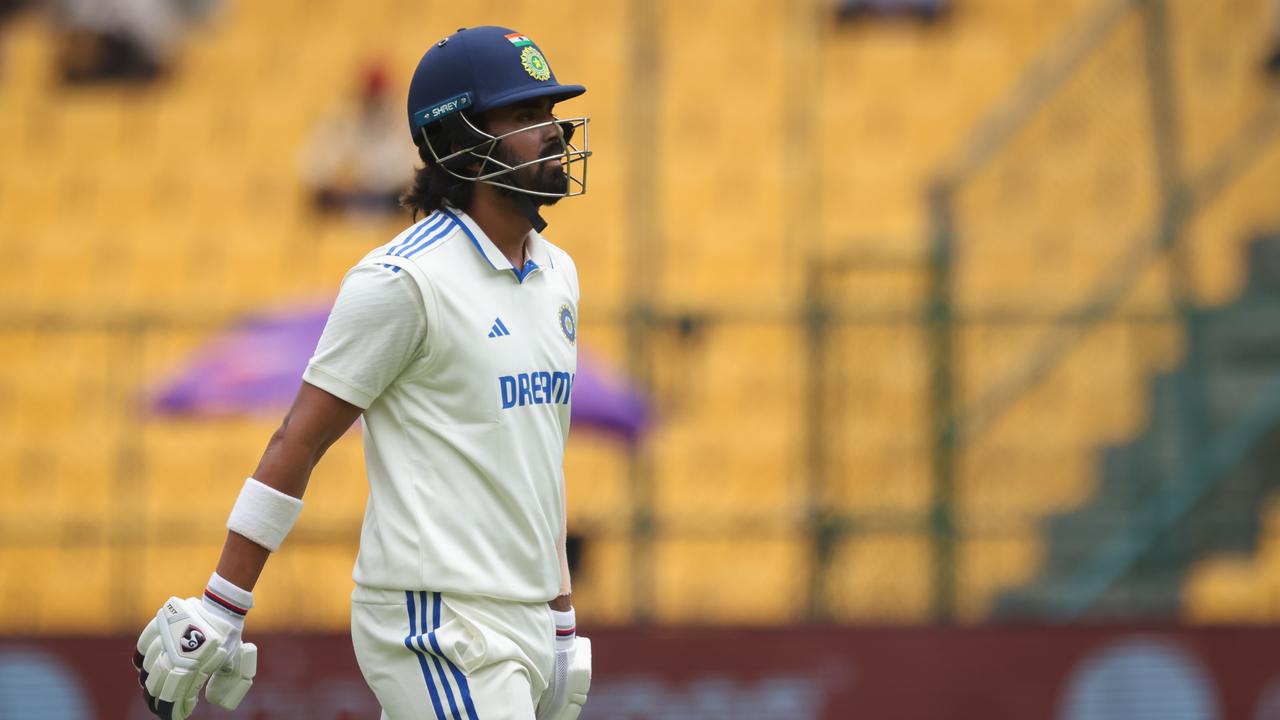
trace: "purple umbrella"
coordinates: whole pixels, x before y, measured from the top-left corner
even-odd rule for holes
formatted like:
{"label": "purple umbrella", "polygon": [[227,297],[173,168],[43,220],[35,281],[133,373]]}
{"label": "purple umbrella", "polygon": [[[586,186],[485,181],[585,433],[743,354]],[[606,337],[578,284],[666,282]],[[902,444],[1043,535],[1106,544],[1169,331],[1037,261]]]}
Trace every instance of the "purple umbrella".
{"label": "purple umbrella", "polygon": [[[211,417],[280,410],[290,404],[299,387],[302,374],[324,328],[330,306],[309,304],[249,316],[204,345],[171,377],[151,393],[150,409],[164,415]],[[647,400],[617,372],[580,350],[577,372],[573,387],[572,418],[573,426],[591,428],[634,442],[648,424],[649,410]]]}
{"label": "purple umbrella", "polygon": [[587,427],[619,436],[634,443],[646,427],[650,416],[648,403],[643,395],[636,389],[617,371],[580,349],[578,356],[577,372],[572,387],[571,419],[574,427]]}

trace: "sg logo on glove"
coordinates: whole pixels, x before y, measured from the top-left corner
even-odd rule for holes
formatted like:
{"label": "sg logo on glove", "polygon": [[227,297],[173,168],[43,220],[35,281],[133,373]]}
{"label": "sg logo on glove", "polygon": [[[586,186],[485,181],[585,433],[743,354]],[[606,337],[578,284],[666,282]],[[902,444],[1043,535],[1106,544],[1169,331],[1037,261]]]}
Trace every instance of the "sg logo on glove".
{"label": "sg logo on glove", "polygon": [[204,633],[197,627],[193,625],[189,625],[181,637],[180,644],[184,652],[193,652],[199,649],[205,643],[206,637]]}
{"label": "sg logo on glove", "polygon": [[195,710],[201,688],[210,702],[228,710],[235,710],[252,685],[257,666],[257,647],[251,643],[240,643],[240,628],[209,615],[199,599],[171,597],[144,629],[136,645],[133,659],[147,708],[164,720],[186,720]]}

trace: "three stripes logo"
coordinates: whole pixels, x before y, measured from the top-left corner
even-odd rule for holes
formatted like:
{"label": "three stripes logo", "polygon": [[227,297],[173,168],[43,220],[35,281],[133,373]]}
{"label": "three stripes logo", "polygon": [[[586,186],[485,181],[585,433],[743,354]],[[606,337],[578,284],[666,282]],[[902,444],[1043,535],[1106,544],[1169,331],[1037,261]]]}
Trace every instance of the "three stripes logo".
{"label": "three stripes logo", "polygon": [[500,318],[496,318],[488,335],[489,338],[503,337],[511,334],[510,332]]}

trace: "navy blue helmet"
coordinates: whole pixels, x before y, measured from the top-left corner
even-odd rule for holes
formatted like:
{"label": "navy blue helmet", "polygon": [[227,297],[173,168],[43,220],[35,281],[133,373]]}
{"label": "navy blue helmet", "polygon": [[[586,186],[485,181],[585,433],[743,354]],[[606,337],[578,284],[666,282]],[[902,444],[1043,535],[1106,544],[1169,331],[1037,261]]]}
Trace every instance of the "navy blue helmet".
{"label": "navy blue helmet", "polygon": [[[587,117],[552,120],[562,127],[565,142],[561,153],[512,166],[492,157],[492,150],[505,137],[549,124],[538,123],[501,136],[493,136],[477,125],[474,118],[488,110],[534,98],[548,98],[554,103],[581,95],[587,90],[581,85],[559,84],[540,48],[529,38],[514,30],[493,26],[463,28],[433,45],[422,57],[414,73],[408,93],[408,120],[415,144],[427,151],[426,156],[456,177],[490,184],[533,195],[564,197],[585,193],[585,163],[590,154],[586,142]],[[520,186],[507,176],[522,167],[558,159],[570,181],[564,193],[537,192]],[[581,150],[570,142],[577,135],[582,139]],[[464,169],[478,164],[478,173]]]}

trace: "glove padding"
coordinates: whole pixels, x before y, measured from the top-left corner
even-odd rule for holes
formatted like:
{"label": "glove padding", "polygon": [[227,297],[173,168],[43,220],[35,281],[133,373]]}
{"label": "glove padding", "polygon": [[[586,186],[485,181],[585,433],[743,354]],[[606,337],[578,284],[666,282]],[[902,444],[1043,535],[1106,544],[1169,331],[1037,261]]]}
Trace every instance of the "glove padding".
{"label": "glove padding", "polygon": [[257,667],[257,647],[252,643],[243,643],[213,675],[206,686],[205,697],[212,703],[228,710],[235,710],[251,688]]}
{"label": "glove padding", "polygon": [[196,708],[200,689],[209,681],[206,697],[212,703],[233,711],[248,691],[256,672],[257,646],[240,643],[240,629],[210,612],[195,598],[182,599],[171,597],[139,636],[134,659],[147,707],[163,720],[185,720]]}
{"label": "glove padding", "polygon": [[544,693],[537,709],[536,720],[577,720],[585,704],[591,683],[591,644],[588,638],[577,635],[567,649],[557,649],[554,669],[550,684]]}

